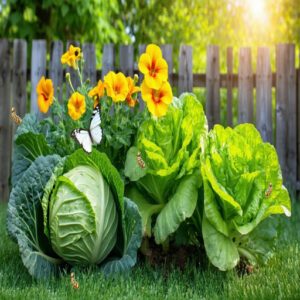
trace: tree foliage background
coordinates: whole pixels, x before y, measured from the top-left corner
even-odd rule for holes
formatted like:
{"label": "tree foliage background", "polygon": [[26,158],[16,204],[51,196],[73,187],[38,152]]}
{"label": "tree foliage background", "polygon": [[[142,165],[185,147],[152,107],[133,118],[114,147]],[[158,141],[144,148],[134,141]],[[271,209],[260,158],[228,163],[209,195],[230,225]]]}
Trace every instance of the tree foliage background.
{"label": "tree foliage background", "polygon": [[[226,46],[233,46],[235,50],[242,46],[273,46],[280,42],[292,42],[300,45],[300,0],[181,0],[92,0],[88,1],[74,0],[43,0],[39,1],[25,0],[0,0],[0,36],[11,38],[24,38],[28,41],[39,38],[43,38],[50,41],[57,39],[64,40],[77,40],[81,42],[94,42],[100,54],[104,43],[112,43],[119,44],[134,43],[137,52],[138,45],[152,42],[160,44],[169,43],[174,46],[174,56],[178,55],[180,44],[188,44],[193,46],[194,56],[194,72],[203,71],[205,67],[205,50],[208,44],[218,44],[225,55]],[[263,11],[256,11],[254,4],[259,5],[259,2],[263,2]]]}

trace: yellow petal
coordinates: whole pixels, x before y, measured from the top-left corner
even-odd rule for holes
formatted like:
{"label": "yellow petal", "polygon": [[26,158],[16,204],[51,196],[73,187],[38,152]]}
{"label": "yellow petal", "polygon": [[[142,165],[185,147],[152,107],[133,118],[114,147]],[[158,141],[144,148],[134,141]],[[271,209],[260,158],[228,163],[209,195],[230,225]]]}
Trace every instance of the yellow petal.
{"label": "yellow petal", "polygon": [[151,56],[150,58],[149,54],[145,53],[141,55],[138,65],[138,67],[141,73],[146,74],[148,74],[151,67]]}
{"label": "yellow petal", "polygon": [[161,101],[165,103],[166,104],[170,104],[172,102],[173,96],[171,87],[169,83],[170,82],[164,82],[160,90],[162,94]]}
{"label": "yellow petal", "polygon": [[150,76],[150,74],[146,74],[148,75],[145,75],[145,81],[146,83],[150,88],[158,90],[161,87],[162,83],[161,79],[157,77]]}
{"label": "yellow petal", "polygon": [[145,102],[149,102],[152,101],[152,89],[148,87],[145,81],[146,80],[144,80],[141,86],[141,90],[142,98]]}
{"label": "yellow petal", "polygon": [[167,109],[168,109],[168,105],[162,102],[160,102],[156,104],[156,115],[157,117],[161,117],[165,115],[166,115]]}
{"label": "yellow petal", "polygon": [[162,52],[161,50],[157,45],[153,44],[149,44],[146,49],[146,53],[150,55],[151,60],[157,60],[161,58],[162,58]]}

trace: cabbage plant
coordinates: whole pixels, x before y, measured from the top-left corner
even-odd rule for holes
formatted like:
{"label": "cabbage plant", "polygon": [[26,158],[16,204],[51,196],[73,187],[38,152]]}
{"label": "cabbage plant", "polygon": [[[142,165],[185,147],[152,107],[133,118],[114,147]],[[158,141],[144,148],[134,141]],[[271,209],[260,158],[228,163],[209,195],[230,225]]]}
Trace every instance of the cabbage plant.
{"label": "cabbage plant", "polygon": [[156,243],[161,244],[167,242],[183,222],[192,216],[197,206],[199,188],[202,184],[200,172],[200,157],[207,134],[207,121],[201,104],[193,94],[183,94],[180,99],[174,98],[173,103],[169,106],[166,116],[157,119],[153,118],[146,119],[139,128],[136,145],[128,150],[125,166],[125,175],[131,180],[127,190],[127,195],[138,205],[142,218],[144,235],[148,237],[154,235]]}
{"label": "cabbage plant", "polygon": [[241,124],[234,128],[224,128],[217,124],[210,132],[207,140],[205,154],[201,167],[204,189],[204,206],[202,226],[202,231],[206,252],[212,264],[222,270],[232,269],[238,262],[241,256],[245,258],[252,264],[265,261],[271,255],[273,244],[277,236],[276,219],[269,216],[276,214],[284,214],[289,217],[291,213],[291,205],[288,192],[282,182],[282,175],[275,148],[268,143],[264,143],[259,133],[252,124]]}
{"label": "cabbage plant", "polygon": [[18,243],[22,260],[31,275],[37,278],[43,278],[59,273],[66,265],[75,266],[97,265],[104,274],[108,275],[118,272],[126,271],[135,264],[137,250],[140,245],[142,232],[141,219],[136,205],[124,196],[124,187],[122,179],[106,155],[95,150],[89,155],[80,149],[69,156],[62,158],[56,154],[36,157],[19,177],[11,192],[8,207],[7,225],[10,236]]}

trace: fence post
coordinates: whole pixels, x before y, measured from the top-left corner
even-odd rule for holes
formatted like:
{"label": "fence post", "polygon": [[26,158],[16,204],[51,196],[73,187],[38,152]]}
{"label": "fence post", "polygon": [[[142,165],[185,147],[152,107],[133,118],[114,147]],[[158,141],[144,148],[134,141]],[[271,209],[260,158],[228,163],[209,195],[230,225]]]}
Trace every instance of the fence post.
{"label": "fence post", "polygon": [[[144,44],[142,44],[138,46],[138,50],[139,56],[137,64],[138,64],[140,56],[144,53],[145,53],[146,49],[146,45]],[[138,97],[139,103],[139,110],[142,111],[145,109],[145,103],[142,99],[141,93],[140,92]],[[144,79],[144,75],[140,72],[138,72],[139,80],[139,85],[141,85]]]}
{"label": "fence post", "polygon": [[84,43],[82,48],[83,48],[84,67],[83,68],[83,79],[85,82],[88,78],[90,81],[91,86],[97,85],[96,84],[97,80],[96,67],[96,60],[95,45],[92,43]]}
{"label": "fence post", "polygon": [[293,184],[296,182],[297,168],[297,159],[296,155],[297,149],[296,114],[297,105],[296,104],[296,80],[295,57],[295,45],[287,44],[279,44],[276,48],[276,125],[276,146],[281,166],[285,180],[287,180]]}
{"label": "fence post", "polygon": [[134,50],[133,45],[120,45],[119,51],[120,65],[120,71],[126,75],[124,76],[133,76],[134,62]]}
{"label": "fence post", "polygon": [[179,95],[184,92],[192,92],[193,88],[193,84],[192,55],[192,46],[182,45],[180,46],[179,61],[179,74],[178,89]]}
{"label": "fence post", "polygon": [[9,179],[10,173],[11,151],[11,126],[10,117],[11,101],[11,97],[10,90],[11,92],[10,53],[10,42],[6,39],[0,39],[0,202],[8,200],[9,194]]}
{"label": "fence post", "polygon": [[242,123],[253,122],[253,77],[251,63],[251,48],[247,47],[240,48],[239,59],[238,84],[238,123]]}
{"label": "fence post", "polygon": [[220,123],[220,74],[219,51],[219,46],[208,46],[207,49],[206,75],[206,114],[208,122],[209,128],[211,128],[216,124]]}
{"label": "fence post", "polygon": [[226,55],[227,73],[226,81],[227,93],[227,126],[232,126],[233,124],[233,120],[232,101],[233,95],[232,91],[233,87],[233,48],[228,46]]}
{"label": "fence post", "polygon": [[19,39],[15,39],[13,42],[13,57],[12,80],[12,99],[13,105],[16,109],[16,113],[22,117],[26,114],[26,103],[27,99],[26,95],[27,73],[27,41]]}
{"label": "fence post", "polygon": [[42,76],[46,76],[46,41],[44,40],[33,40],[32,44],[31,65],[31,112],[35,113],[40,120],[43,116],[42,114],[39,110],[37,102],[37,97],[36,88],[39,81]]}
{"label": "fence post", "polygon": [[272,117],[272,74],[270,62],[270,53],[269,48],[265,47],[259,47],[258,50],[257,57],[256,80],[256,125],[262,136],[263,140],[268,142],[273,143]]}
{"label": "fence post", "polygon": [[105,44],[103,49],[102,62],[102,80],[106,74],[110,71],[113,71],[115,68],[115,60],[114,45],[112,44]]}
{"label": "fence post", "polygon": [[[49,78],[51,78],[53,82],[54,89],[55,95],[59,101],[62,101],[62,95],[63,71],[63,67],[61,63],[61,57],[63,53],[63,43],[60,41],[55,41],[51,43],[51,49],[49,69]],[[60,87],[59,91],[58,87]]]}
{"label": "fence post", "polygon": [[164,58],[167,62],[168,66],[168,80],[171,86],[172,86],[172,82],[173,66],[173,61],[172,57],[173,49],[172,45],[168,44],[161,46],[162,52]]}

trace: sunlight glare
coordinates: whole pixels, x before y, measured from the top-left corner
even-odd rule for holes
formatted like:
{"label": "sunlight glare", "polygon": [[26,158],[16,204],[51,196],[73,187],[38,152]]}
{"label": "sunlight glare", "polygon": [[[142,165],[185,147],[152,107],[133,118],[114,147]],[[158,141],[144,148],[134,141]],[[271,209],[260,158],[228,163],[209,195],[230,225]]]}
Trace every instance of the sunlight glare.
{"label": "sunlight glare", "polygon": [[266,21],[267,17],[267,13],[266,9],[265,0],[247,0],[247,5],[249,8],[249,13],[251,13],[252,17],[258,20],[262,21]]}

